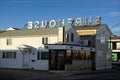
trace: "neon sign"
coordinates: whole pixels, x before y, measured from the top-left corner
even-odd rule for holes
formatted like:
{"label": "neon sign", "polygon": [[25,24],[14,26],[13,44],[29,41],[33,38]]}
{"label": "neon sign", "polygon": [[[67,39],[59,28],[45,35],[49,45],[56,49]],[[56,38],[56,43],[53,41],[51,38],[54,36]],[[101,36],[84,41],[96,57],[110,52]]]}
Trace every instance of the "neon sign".
{"label": "neon sign", "polygon": [[34,23],[31,21],[27,23],[27,29],[38,28],[42,28],[55,27],[59,27],[72,26],[72,27],[75,26],[83,26],[97,24],[95,25],[100,24],[101,24],[101,17],[100,16],[96,16],[94,23],[93,22],[93,18],[92,17],[88,18],[84,18],[83,20],[83,18],[79,18],[73,19],[74,18],[69,18],[66,20],[64,19],[60,20],[60,19],[56,21],[57,20],[53,20],[55,19],[48,21],[49,20],[42,21],[44,20],[40,21],[35,21]]}

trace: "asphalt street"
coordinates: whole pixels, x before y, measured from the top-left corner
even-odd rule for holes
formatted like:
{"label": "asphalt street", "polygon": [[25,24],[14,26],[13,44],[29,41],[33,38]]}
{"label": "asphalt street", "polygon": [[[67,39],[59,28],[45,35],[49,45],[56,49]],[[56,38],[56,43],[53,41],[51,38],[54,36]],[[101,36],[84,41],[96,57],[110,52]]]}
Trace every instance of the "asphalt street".
{"label": "asphalt street", "polygon": [[30,70],[26,70],[10,69],[0,69],[0,80],[78,80],[82,79],[83,80],[88,79],[86,80],[90,79],[89,80],[93,79],[97,80],[100,79],[102,80],[107,79],[112,80],[110,79],[115,80],[120,80],[120,66],[116,66],[118,67],[113,67],[112,69],[100,70],[96,71],[92,71],[76,72],[72,73],[74,72],[68,72],[66,73],[62,71],[52,72],[54,71],[49,72],[51,71],[40,71]]}

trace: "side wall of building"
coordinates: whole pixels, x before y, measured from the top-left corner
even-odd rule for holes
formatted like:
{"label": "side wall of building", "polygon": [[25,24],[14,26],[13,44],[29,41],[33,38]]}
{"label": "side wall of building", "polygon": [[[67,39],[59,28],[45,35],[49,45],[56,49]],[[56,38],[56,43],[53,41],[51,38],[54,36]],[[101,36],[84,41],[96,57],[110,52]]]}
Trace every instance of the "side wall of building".
{"label": "side wall of building", "polygon": [[[40,59],[39,60],[37,59],[38,55],[38,51],[41,49],[39,49],[40,47],[44,48],[44,45],[42,43],[42,38],[44,37],[48,37],[48,43],[53,44],[51,43],[56,43],[58,41],[58,37],[57,35],[51,36],[50,35],[46,36],[45,35],[43,36],[32,36],[16,37],[8,37],[0,38],[0,47],[1,45],[0,50],[0,67],[7,68],[24,68],[23,65],[23,55],[19,49],[17,48],[21,45],[26,45],[31,47],[32,48],[32,52],[28,53],[25,54],[28,54],[29,58],[28,57],[29,61],[28,59],[29,67],[27,68],[32,68],[42,70],[48,70],[48,60],[44,60]],[[16,58],[3,58],[3,52],[16,52]],[[7,45],[6,43],[7,39],[11,39],[11,45]]]}
{"label": "side wall of building", "polygon": [[109,35],[108,37],[109,33],[106,27],[104,28],[103,28],[98,31],[97,31],[95,43],[96,51],[95,57],[96,56],[95,62],[96,66],[95,64],[96,67],[96,71],[98,69],[103,69],[112,68],[111,61],[111,51],[108,47],[108,39]]}

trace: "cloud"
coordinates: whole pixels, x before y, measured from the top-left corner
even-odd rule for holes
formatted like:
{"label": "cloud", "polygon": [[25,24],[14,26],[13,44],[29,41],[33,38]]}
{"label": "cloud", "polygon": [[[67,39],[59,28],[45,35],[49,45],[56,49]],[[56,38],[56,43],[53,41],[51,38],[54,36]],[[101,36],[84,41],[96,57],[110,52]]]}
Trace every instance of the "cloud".
{"label": "cloud", "polygon": [[115,31],[116,31],[120,30],[120,26],[116,27],[112,27],[112,30]]}
{"label": "cloud", "polygon": [[107,15],[112,16],[120,16],[120,12],[109,12],[109,14]]}

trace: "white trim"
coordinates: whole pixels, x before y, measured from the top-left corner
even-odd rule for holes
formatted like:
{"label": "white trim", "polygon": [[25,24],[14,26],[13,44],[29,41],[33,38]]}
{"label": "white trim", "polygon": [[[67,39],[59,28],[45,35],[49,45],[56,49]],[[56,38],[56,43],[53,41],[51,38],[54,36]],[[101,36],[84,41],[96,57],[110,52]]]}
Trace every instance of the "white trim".
{"label": "white trim", "polygon": [[107,40],[113,42],[115,42],[113,41],[120,42],[120,39],[110,39],[112,40]]}
{"label": "white trim", "polygon": [[50,44],[52,45],[45,45],[45,49],[47,47],[49,49],[57,49],[62,50],[60,49],[69,50],[77,50],[90,51],[95,51],[95,48],[91,47],[83,47],[70,45],[54,45]]}
{"label": "white trim", "polygon": [[7,38],[20,38],[33,37],[47,37],[54,36],[58,36],[58,34],[51,34],[47,35],[28,35],[16,36],[0,36],[0,38],[4,38],[2,39]]}
{"label": "white trim", "polygon": [[112,50],[112,52],[120,52],[120,50]]}

